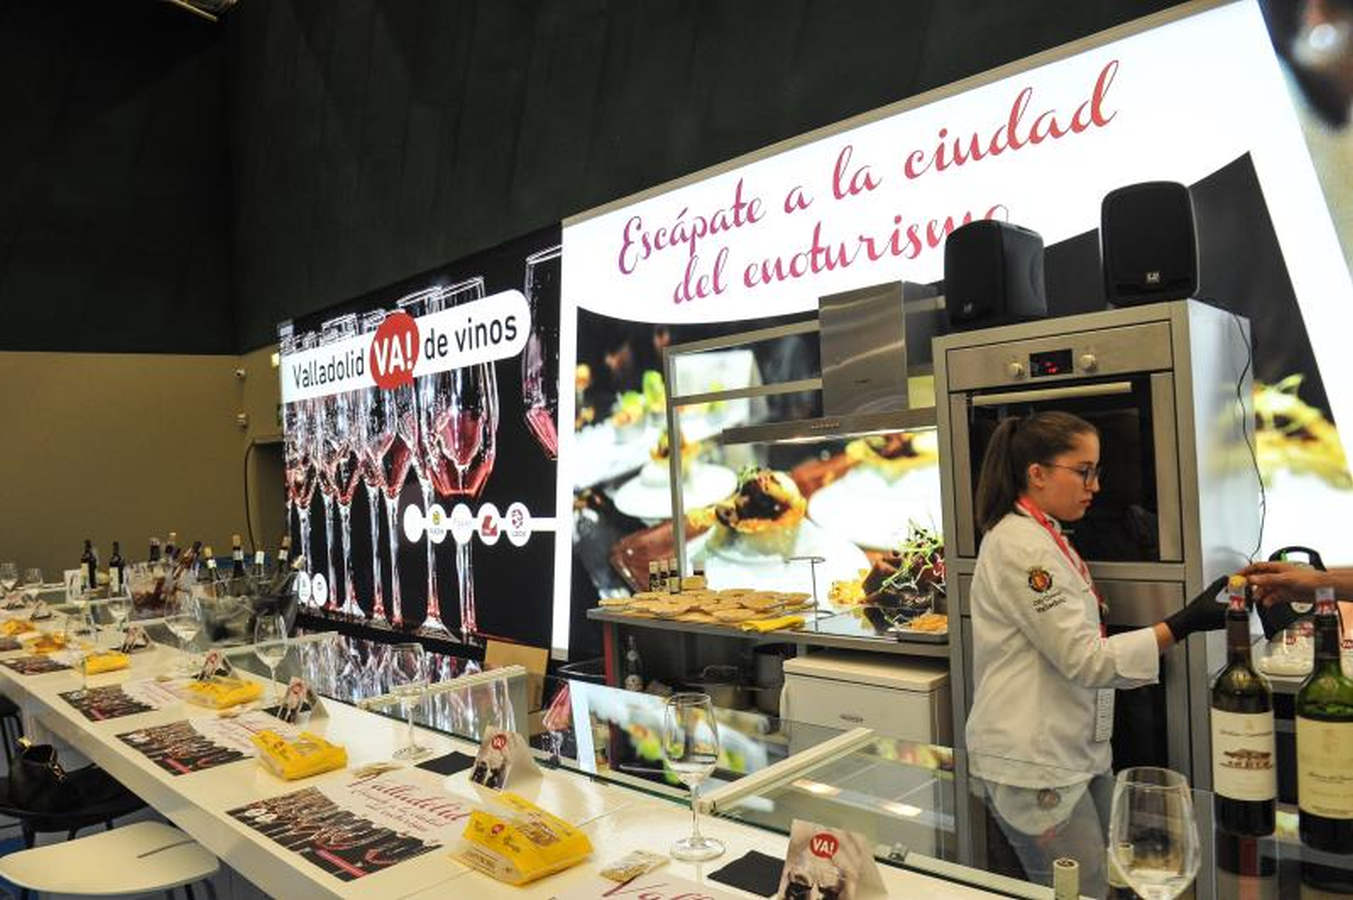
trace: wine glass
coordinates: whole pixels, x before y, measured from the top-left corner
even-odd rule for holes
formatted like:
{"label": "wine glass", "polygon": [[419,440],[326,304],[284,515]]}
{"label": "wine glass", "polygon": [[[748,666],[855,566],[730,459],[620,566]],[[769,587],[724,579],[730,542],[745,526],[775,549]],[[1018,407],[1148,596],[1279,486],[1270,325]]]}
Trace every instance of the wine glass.
{"label": "wine glass", "polygon": [[110,617],[114,634],[121,634],[125,628],[125,621],[130,612],[131,606],[130,584],[124,580],[119,591],[110,593],[105,605]]}
{"label": "wine glass", "polygon": [[19,572],[16,563],[7,561],[8,562],[0,562],[0,590],[6,595],[13,590],[19,584]]}
{"label": "wine glass", "polygon": [[[441,496],[475,499],[479,496],[494,464],[499,413],[496,368],[490,361],[425,377],[420,387],[420,413],[424,447],[431,482]],[[477,632],[471,542],[455,542],[460,611],[461,639],[469,644]],[[439,299],[428,301],[438,311],[484,297],[484,280],[477,277],[445,287]],[[434,620],[432,608],[424,627],[445,628],[438,617]]]}
{"label": "wine glass", "polygon": [[[361,477],[367,488],[368,516],[371,520],[371,574],[372,590],[371,617],[378,621],[386,621],[386,595],[380,574],[380,506],[376,501],[382,496],[386,480],[386,468],[384,464],[388,456],[395,463],[391,452],[395,444],[397,430],[394,421],[388,419],[380,388],[373,385],[354,392],[357,448],[361,457]],[[386,310],[376,310],[361,316],[361,334],[372,334],[386,319]],[[395,542],[394,524],[391,524],[390,541]],[[406,459],[402,466],[410,467]],[[403,475],[398,480],[403,487]]]}
{"label": "wine glass", "polygon": [[1109,843],[1114,859],[1133,890],[1145,900],[1172,900],[1188,888],[1196,876],[1200,863],[1200,842],[1188,781],[1183,775],[1168,769],[1152,767],[1136,767],[1122,770],[1115,783],[1110,819]]}
{"label": "wine glass", "polygon": [[715,858],[725,853],[724,845],[718,840],[704,837],[699,831],[698,796],[699,785],[714,771],[720,751],[718,728],[710,696],[702,693],[676,693],[665,704],[661,737],[663,755],[668,767],[691,789],[692,834],[672,844],[671,856],[682,861],[701,861]]}
{"label": "wine glass", "polygon": [[430,751],[417,745],[414,724],[414,713],[428,686],[427,658],[422,644],[409,642],[392,645],[387,660],[387,680],[393,693],[400,699],[402,708],[407,716],[408,726],[408,741],[406,746],[395,751],[394,757],[400,759],[417,759]]}
{"label": "wine glass", "polygon": [[[361,475],[361,462],[357,444],[358,431],[354,413],[355,390],[325,396],[320,400],[321,418],[321,489],[326,491],[326,526],[330,519],[331,506],[336,502],[339,509],[343,568],[343,601],[337,604],[338,584],[334,579],[332,561],[330,567],[330,609],[355,618],[362,617],[357,605],[351,558],[351,502]],[[325,322],[322,327],[321,344],[335,343],[356,336],[358,327],[356,314],[348,313]]]}
{"label": "wine glass", "polygon": [[288,648],[288,637],[284,618],[277,614],[259,614],[256,618],[254,633],[254,651],[257,658],[268,667],[274,706],[280,705],[280,696],[276,680],[276,667],[285,658]]}
{"label": "wine glass", "polygon": [[[440,455],[429,448],[433,445],[423,412],[429,401],[428,391],[434,376],[426,375],[417,378],[415,386],[406,393],[403,387],[387,393],[387,403],[393,405],[393,413],[397,416],[399,437],[406,442],[411,451],[410,461],[421,488],[424,516],[428,516],[433,501],[434,479],[443,479]],[[427,570],[427,613],[422,628],[447,631],[441,622],[434,545],[429,534],[425,531]],[[397,308],[416,318],[439,309],[440,288],[434,287],[408,295],[397,301]],[[396,624],[402,624],[401,612],[396,611]],[[387,511],[394,522],[394,513],[387,505]],[[396,494],[389,502],[397,502]],[[391,495],[387,484],[387,499]]]}
{"label": "wine glass", "polygon": [[[318,457],[316,453],[316,399],[304,399],[288,404],[284,412],[284,426],[295,434],[294,464],[290,471],[289,492],[298,515],[300,531],[301,552],[305,559],[306,572],[312,572],[311,524],[310,507],[318,480]],[[319,343],[315,333],[306,333],[297,338],[297,349],[301,351],[312,349]]]}
{"label": "wine glass", "polygon": [[34,567],[30,567],[25,570],[23,577],[23,586],[22,599],[25,607],[31,615],[31,608],[36,602],[43,583],[43,575],[41,569]]}
{"label": "wine glass", "polygon": [[189,646],[196,636],[201,627],[200,617],[197,603],[187,592],[179,592],[167,599],[164,623],[177,638],[181,655],[178,668],[181,673],[192,674],[192,668],[189,658]]}
{"label": "wine glass", "polygon": [[522,388],[526,424],[551,461],[557,457],[558,447],[557,413],[558,405],[558,326],[548,327],[540,310],[557,308],[559,292],[562,247],[557,245],[527,256],[524,292],[530,308],[531,328],[522,356]]}

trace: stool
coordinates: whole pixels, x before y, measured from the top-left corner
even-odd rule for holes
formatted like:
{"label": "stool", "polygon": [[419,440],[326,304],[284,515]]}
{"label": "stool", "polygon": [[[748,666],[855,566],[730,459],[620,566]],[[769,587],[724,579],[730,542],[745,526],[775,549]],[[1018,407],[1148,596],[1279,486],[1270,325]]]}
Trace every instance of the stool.
{"label": "stool", "polygon": [[23,898],[29,890],[92,897],[100,897],[163,891],[172,899],[174,889],[182,887],[188,900],[193,900],[192,883],[207,880],[219,870],[218,860],[184,832],[166,823],[139,822],[57,844],[12,853],[0,858],[0,876],[24,889]]}

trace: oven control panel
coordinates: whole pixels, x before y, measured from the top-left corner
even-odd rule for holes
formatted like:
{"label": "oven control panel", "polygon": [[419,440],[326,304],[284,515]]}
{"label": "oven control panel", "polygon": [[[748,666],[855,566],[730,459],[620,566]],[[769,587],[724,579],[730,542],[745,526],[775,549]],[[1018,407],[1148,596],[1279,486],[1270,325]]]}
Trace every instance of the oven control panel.
{"label": "oven control panel", "polygon": [[945,354],[949,392],[987,389],[1040,381],[1060,382],[1079,378],[1137,374],[1169,370],[1173,367],[1169,322],[1149,322],[1139,324],[949,349]]}
{"label": "oven control panel", "polygon": [[1030,354],[1028,370],[1031,377],[1043,377],[1067,374],[1073,372],[1072,349],[1060,349]]}

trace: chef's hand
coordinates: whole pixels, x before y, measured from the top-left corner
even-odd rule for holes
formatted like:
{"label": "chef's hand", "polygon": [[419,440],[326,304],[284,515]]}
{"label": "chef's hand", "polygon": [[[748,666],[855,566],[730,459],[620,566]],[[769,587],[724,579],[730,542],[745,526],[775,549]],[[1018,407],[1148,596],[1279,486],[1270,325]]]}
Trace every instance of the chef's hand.
{"label": "chef's hand", "polygon": [[1269,562],[1254,562],[1241,572],[1252,587],[1255,600],[1269,606],[1279,602],[1313,603],[1316,588],[1332,584],[1327,572],[1294,563],[1277,561]]}
{"label": "chef's hand", "polygon": [[1216,579],[1191,600],[1185,607],[1166,618],[1164,622],[1176,642],[1181,642],[1193,633],[1221,629],[1225,624],[1226,604],[1217,602],[1216,597],[1221,590],[1226,587],[1229,576],[1223,575]]}

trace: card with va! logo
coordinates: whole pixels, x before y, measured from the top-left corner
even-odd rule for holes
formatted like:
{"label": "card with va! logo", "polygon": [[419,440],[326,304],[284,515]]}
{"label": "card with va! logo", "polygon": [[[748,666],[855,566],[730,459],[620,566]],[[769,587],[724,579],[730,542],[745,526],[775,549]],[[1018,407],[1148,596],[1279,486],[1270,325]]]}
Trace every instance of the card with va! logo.
{"label": "card with va! logo", "polygon": [[777,900],[797,900],[811,897],[832,898],[836,900],[869,900],[886,897],[887,893],[868,841],[859,833],[832,828],[801,820],[793,820],[787,855],[776,896]]}

